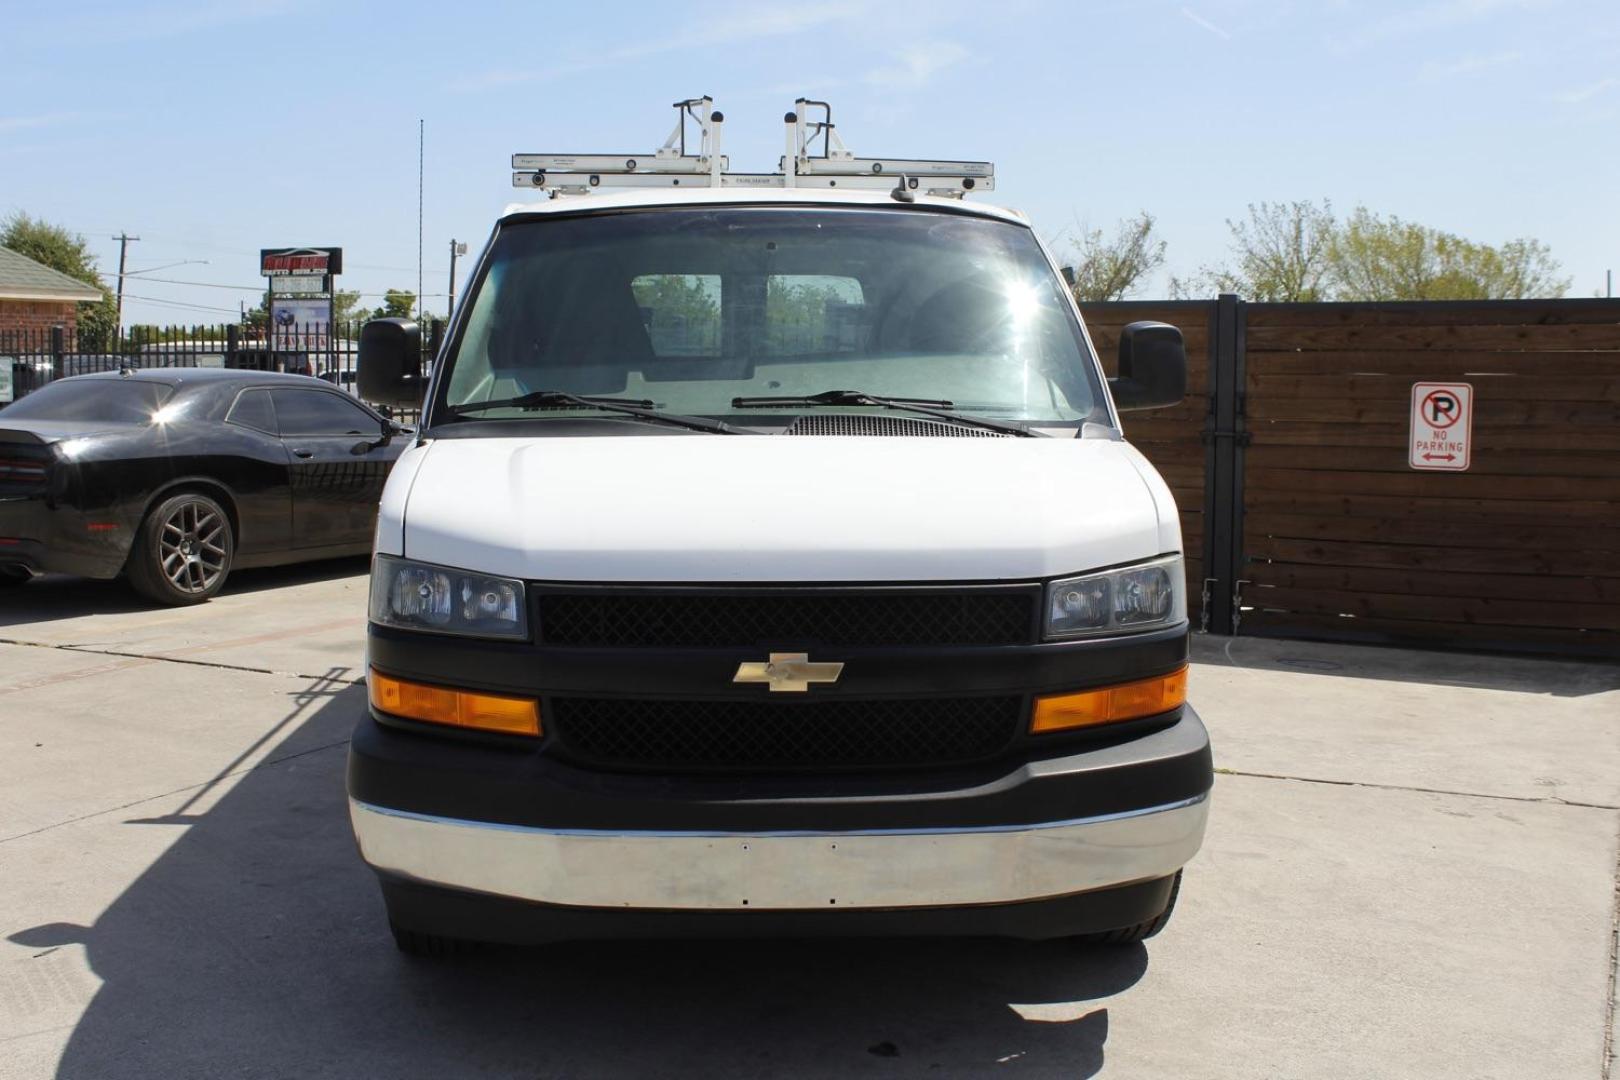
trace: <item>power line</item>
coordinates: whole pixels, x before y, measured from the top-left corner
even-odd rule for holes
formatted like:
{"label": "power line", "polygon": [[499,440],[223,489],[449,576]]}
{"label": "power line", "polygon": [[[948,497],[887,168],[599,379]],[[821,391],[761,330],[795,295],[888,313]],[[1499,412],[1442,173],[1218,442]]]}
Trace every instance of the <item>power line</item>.
{"label": "power line", "polygon": [[126,294],[131,299],[162,306],[193,310],[223,312],[237,315],[237,309],[232,308],[195,304],[159,298]]}
{"label": "power line", "polygon": [[[256,261],[259,255],[257,250],[240,249],[181,238],[168,243],[163,242],[164,234],[155,234],[149,237],[130,237],[131,241],[142,239],[149,244],[149,249],[161,252],[165,250],[185,250],[197,249],[214,252],[247,256]],[[416,268],[376,264],[364,264],[345,258],[345,266],[353,269],[408,273]],[[108,231],[106,227],[90,228],[69,225],[65,227],[79,233],[94,234]]]}
{"label": "power line", "polygon": [[[174,277],[143,277],[143,282],[158,282],[164,285],[193,285],[197,288],[227,288],[238,293],[262,293],[265,285],[222,285],[218,282],[185,282]],[[353,290],[353,288],[340,288],[340,293],[357,293],[361,296],[389,296],[389,290],[375,291]],[[444,296],[444,293],[425,293],[429,296]]]}

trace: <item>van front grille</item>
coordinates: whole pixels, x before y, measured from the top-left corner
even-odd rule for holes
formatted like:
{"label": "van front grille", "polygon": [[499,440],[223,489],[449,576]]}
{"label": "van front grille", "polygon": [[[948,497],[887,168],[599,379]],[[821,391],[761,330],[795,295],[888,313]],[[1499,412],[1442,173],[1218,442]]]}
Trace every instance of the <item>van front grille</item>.
{"label": "van front grille", "polygon": [[803,701],[790,703],[738,700],[717,701],[551,698],[544,704],[546,728],[563,756],[595,768],[610,770],[655,770],[663,772],[843,770],[954,765],[985,759],[1003,752],[1016,736],[1024,709],[1021,696],[989,697]]}
{"label": "van front grille", "polygon": [[1036,589],[1015,587],[929,591],[902,589],[863,591],[780,590],[773,592],[742,590],[690,593],[654,589],[539,593],[539,641],[549,645],[614,648],[829,647],[997,646],[1033,643]]}

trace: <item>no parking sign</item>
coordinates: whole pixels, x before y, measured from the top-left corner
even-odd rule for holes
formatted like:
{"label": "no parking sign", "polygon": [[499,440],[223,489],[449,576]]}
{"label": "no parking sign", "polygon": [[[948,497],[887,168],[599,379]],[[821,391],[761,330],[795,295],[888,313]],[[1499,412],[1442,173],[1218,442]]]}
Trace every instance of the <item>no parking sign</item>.
{"label": "no parking sign", "polygon": [[1469,468],[1471,457],[1472,385],[1465,383],[1418,382],[1412,387],[1409,455],[1409,464],[1414,470],[1463,471]]}

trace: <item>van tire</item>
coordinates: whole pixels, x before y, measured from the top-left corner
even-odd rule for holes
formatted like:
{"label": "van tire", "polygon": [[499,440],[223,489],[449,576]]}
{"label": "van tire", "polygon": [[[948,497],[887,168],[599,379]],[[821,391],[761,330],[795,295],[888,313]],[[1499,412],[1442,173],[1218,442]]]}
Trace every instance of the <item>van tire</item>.
{"label": "van tire", "polygon": [[406,929],[390,920],[389,925],[396,947],[400,953],[413,958],[438,961],[447,960],[467,954],[473,950],[475,943],[425,932]]}
{"label": "van tire", "polygon": [[216,500],[198,491],[184,491],[162,501],[150,510],[138,528],[127,565],[127,577],[137,593],[164,605],[181,606],[206,602],[221,591],[229,574],[233,559],[235,540],[230,517]]}
{"label": "van tire", "polygon": [[1163,911],[1152,919],[1131,926],[1093,934],[1081,935],[1075,940],[1088,945],[1124,945],[1142,942],[1158,934],[1168,923],[1175,909],[1182,881],[1183,872],[1178,870],[1174,876],[1168,901]]}
{"label": "van tire", "polygon": [[32,576],[31,572],[23,566],[9,565],[0,565],[0,588],[16,587],[24,584],[31,580]]}

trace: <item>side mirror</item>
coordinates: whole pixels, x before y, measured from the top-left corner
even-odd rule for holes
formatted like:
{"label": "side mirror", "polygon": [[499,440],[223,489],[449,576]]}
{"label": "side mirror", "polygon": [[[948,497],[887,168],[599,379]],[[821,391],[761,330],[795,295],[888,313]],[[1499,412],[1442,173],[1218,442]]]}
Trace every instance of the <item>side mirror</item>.
{"label": "side mirror", "polygon": [[388,318],[368,321],[360,333],[356,382],[360,399],[380,405],[415,407],[420,403],[426,383],[420,374],[421,358],[421,331],[417,323],[408,319]]}
{"label": "side mirror", "polygon": [[1119,343],[1118,376],[1108,381],[1118,410],[1127,411],[1161,408],[1179,404],[1185,396],[1187,383],[1187,359],[1182,334],[1177,327],[1163,322],[1139,321],[1124,326]]}

